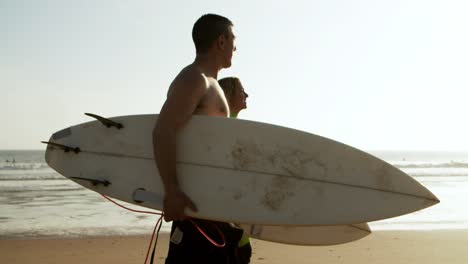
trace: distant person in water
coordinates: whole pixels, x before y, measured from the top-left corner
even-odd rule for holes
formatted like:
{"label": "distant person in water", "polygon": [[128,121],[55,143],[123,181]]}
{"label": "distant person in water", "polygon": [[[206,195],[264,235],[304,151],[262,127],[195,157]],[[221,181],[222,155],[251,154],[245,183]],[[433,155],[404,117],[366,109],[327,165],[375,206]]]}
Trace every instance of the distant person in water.
{"label": "distant person in water", "polygon": [[[221,79],[218,81],[225,95],[230,111],[230,118],[237,118],[240,111],[247,108],[246,100],[248,96],[243,87],[239,79],[235,77],[229,77]],[[238,244],[237,253],[239,264],[246,264],[250,263],[250,259],[252,254],[252,249],[249,237],[244,232],[242,237]]]}
{"label": "distant person in water", "polygon": [[248,98],[248,94],[246,93],[242,84],[238,78],[234,77],[229,77],[218,80],[218,82],[223,90],[229,106],[230,110],[230,118],[236,118],[240,111],[247,108],[247,104],[246,99]]}

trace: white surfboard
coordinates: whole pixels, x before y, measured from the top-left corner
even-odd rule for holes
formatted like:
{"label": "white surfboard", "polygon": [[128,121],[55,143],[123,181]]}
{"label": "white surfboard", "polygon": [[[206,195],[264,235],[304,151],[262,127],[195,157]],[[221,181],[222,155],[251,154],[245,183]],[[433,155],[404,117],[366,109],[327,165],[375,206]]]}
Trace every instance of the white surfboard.
{"label": "white surfboard", "polygon": [[[316,246],[325,246],[342,244],[347,243],[361,239],[371,234],[371,230],[367,223],[361,224],[325,226],[277,226],[261,225],[239,224],[237,226],[242,229],[249,237],[266,241],[293,245]],[[163,206],[163,196],[154,194],[141,189],[135,191],[133,198],[138,203],[142,203],[143,201],[150,202],[154,205],[158,205],[158,210],[162,210]]]}
{"label": "white surfboard", "polygon": [[[319,226],[358,224],[398,216],[425,208],[440,202],[433,194],[404,172],[377,158],[351,147],[329,139],[301,131],[258,122],[206,116],[194,116],[178,136],[177,153],[178,178],[182,188],[198,206],[199,212],[186,211],[188,215],[200,218],[254,225]],[[52,135],[50,142],[67,146],[72,151],[65,152],[62,147],[49,145],[46,154],[47,163],[61,174],[92,190],[128,202],[135,203],[134,196],[138,189],[162,197],[164,191],[152,153],[152,131],[158,115],[118,116],[110,119],[124,127],[104,126],[105,120],[88,122],[65,129]],[[140,205],[160,210],[160,205],[145,200]]]}
{"label": "white surfboard", "polygon": [[276,226],[252,225],[242,224],[240,226],[250,237],[267,241],[285,244],[311,246],[325,246],[342,244],[358,240],[363,238],[372,232],[367,224],[342,225],[328,226]]}

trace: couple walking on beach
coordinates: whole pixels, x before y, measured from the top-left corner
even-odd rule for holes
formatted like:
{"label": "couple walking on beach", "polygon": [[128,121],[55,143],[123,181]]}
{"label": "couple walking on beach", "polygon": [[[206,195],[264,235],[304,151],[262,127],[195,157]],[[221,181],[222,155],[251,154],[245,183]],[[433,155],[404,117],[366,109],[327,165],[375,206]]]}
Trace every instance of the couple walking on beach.
{"label": "couple walking on beach", "polygon": [[[218,73],[224,68],[230,67],[233,54],[236,48],[232,22],[223,16],[212,14],[207,14],[199,18],[193,26],[192,35],[196,50],[196,57],[193,63],[183,68],[170,85],[167,98],[160,112],[158,121],[154,128],[153,135],[154,155],[165,190],[164,209],[164,216],[166,221],[173,221],[166,264],[181,263],[229,263],[242,264],[250,262],[251,250],[249,239],[243,234],[243,230],[239,229],[228,223],[189,218],[183,213],[186,208],[197,212],[197,207],[181,188],[177,179],[176,162],[176,136],[179,131],[190,119],[192,115],[203,115],[227,117],[236,117],[239,111],[245,108],[247,95],[244,91],[239,79],[232,77],[223,79],[218,81]],[[208,236],[226,241],[224,246],[215,245],[202,235],[198,228],[204,231]]]}

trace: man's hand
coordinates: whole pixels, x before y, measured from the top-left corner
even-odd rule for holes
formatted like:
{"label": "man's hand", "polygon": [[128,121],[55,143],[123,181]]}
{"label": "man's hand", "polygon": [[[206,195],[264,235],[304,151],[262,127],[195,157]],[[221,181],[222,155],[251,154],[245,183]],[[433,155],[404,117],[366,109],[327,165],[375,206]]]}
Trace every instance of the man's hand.
{"label": "man's hand", "polygon": [[196,212],[198,211],[195,205],[187,195],[179,189],[174,189],[166,193],[164,201],[164,217],[165,221],[172,221],[174,220],[179,221],[183,220],[187,217],[184,212],[186,206],[193,211]]}

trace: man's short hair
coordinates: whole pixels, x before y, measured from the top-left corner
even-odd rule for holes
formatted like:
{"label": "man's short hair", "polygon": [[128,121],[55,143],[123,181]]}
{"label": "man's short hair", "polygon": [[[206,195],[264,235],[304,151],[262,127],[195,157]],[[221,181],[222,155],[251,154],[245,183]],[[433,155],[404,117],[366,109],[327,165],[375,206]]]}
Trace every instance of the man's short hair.
{"label": "man's short hair", "polygon": [[227,18],[219,15],[213,14],[205,14],[198,19],[193,26],[192,35],[196,50],[197,53],[203,53],[209,50],[214,41],[221,35],[226,35],[224,36],[229,37],[228,30],[229,26],[233,26],[233,23]]}

